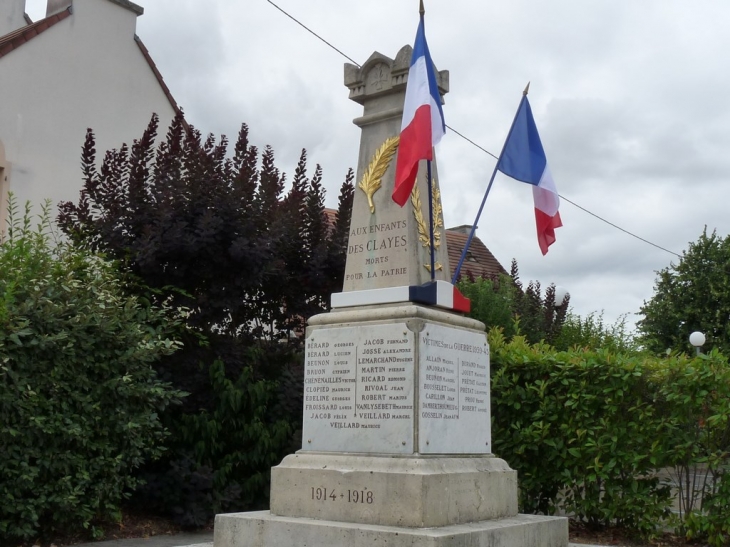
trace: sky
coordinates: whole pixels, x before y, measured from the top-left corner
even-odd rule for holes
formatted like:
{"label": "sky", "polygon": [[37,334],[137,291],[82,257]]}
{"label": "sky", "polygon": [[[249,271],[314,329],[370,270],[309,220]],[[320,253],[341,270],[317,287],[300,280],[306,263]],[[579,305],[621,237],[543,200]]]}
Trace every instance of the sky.
{"label": "sky", "polygon": [[[590,0],[514,0],[498,2],[475,0],[426,0],[426,35],[436,68],[450,71],[450,92],[445,96],[444,114],[447,124],[496,155],[500,152],[527,81],[531,82],[529,99],[559,194],[613,223],[679,255],[707,228],[725,237],[730,231],[730,72],[728,68],[730,4],[727,0]],[[317,163],[323,167],[328,206],[336,207],[338,193],[348,167],[356,168],[360,134],[352,119],[361,115],[361,106],[349,100],[342,78],[346,59],[286,17],[266,0],[137,0],[146,10],[137,23],[137,30],[189,121],[201,131],[235,138],[241,123],[247,123],[253,144],[273,146],[279,167],[291,175],[302,148],[307,149],[311,173]],[[536,241],[531,187],[498,174],[476,232],[507,270],[516,258],[522,279],[566,287],[575,314],[602,313],[609,324],[625,314],[632,325],[643,302],[652,296],[656,273],[678,257],[631,237],[562,200],[560,211],[564,226],[557,230],[557,241],[543,257]],[[375,50],[393,59],[402,46],[413,43],[418,22],[418,0],[275,0],[278,5],[362,65]],[[496,160],[449,131],[436,149],[446,226],[472,224]],[[27,10],[34,20],[44,16],[45,0],[27,0]]]}

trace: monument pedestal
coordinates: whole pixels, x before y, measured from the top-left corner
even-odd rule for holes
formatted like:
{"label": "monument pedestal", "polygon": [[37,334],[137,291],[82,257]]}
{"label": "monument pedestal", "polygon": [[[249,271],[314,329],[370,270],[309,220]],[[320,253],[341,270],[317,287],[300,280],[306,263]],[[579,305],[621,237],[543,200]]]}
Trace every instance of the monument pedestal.
{"label": "monument pedestal", "polygon": [[215,547],[270,547],[449,546],[567,546],[568,540],[567,519],[517,514],[517,473],[490,453],[489,354],[482,323],[453,313],[405,302],[391,305],[347,308],[311,318],[307,334],[303,449],[285,458],[272,472],[270,511],[217,515],[215,526]]}

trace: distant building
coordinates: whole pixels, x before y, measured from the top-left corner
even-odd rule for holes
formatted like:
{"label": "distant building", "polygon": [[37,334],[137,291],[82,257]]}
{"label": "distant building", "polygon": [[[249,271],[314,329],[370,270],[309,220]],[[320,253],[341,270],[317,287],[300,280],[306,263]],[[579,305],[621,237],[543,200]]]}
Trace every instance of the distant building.
{"label": "distant building", "polygon": [[46,18],[32,23],[25,13],[25,0],[0,0],[0,230],[5,230],[7,195],[9,190],[15,194],[20,205],[29,199],[36,208],[45,199],[50,199],[54,207],[62,200],[77,201],[82,182],[79,160],[87,128],[94,129],[99,161],[107,149],[117,148],[140,137],[154,112],[158,114],[163,128],[168,126],[178,108],[142,41],[135,34],[137,17],[143,14],[143,8],[127,0],[48,0]]}
{"label": "distant building", "polygon": [[[475,236],[472,240],[460,273],[460,277],[467,278],[474,277],[491,278],[508,273],[481,240]],[[446,238],[450,264],[453,271],[457,266],[472,227],[468,225],[463,225],[446,229]]]}

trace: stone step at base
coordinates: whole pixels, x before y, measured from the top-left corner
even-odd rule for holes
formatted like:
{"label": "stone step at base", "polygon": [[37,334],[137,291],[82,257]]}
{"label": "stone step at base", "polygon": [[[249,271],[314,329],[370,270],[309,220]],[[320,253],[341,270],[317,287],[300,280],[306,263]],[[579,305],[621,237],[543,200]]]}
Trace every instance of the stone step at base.
{"label": "stone step at base", "polygon": [[411,528],[350,523],[301,518],[284,517],[273,515],[268,511],[216,515],[215,526],[214,547],[496,547],[568,547],[568,520],[564,518],[533,515],[518,515],[514,517],[432,528]]}

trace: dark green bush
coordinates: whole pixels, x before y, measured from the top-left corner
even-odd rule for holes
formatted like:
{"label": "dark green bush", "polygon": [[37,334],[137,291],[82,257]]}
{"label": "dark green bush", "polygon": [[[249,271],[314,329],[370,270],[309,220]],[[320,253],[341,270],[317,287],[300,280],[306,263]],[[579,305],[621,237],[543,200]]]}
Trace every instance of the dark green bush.
{"label": "dark green bush", "polygon": [[[138,489],[133,501],[136,505],[173,518],[182,526],[195,527],[208,523],[216,513],[268,508],[268,492],[271,467],[278,464],[284,456],[301,447],[303,355],[280,344],[240,349],[238,366],[234,368],[220,360],[214,360],[210,366],[198,366],[209,377],[195,380],[210,386],[210,391],[203,398],[200,388],[195,395],[197,412],[190,406],[167,413],[166,420],[174,434],[170,452],[164,461],[147,466],[141,476],[146,483]],[[255,371],[264,371],[270,378],[263,377]]]}
{"label": "dark green bush", "polygon": [[240,496],[240,487],[234,482],[227,484],[225,488],[219,489],[214,486],[217,480],[216,474],[210,467],[198,465],[192,456],[183,454],[178,459],[172,459],[160,472],[146,472],[140,476],[145,482],[139,486],[134,502],[137,507],[159,514],[166,514],[173,518],[175,522],[186,528],[197,528],[203,526],[210,521],[211,515],[226,510],[231,502]]}
{"label": "dark green bush", "polygon": [[0,536],[8,541],[29,540],[62,531],[91,527],[95,519],[118,518],[120,501],[137,482],[131,474],[143,462],[161,455],[167,434],[157,414],[181,396],[157,379],[150,363],[176,349],[177,343],[167,339],[167,329],[175,322],[168,310],[145,307],[126,294],[113,265],[96,256],[62,242],[50,242],[47,207],[39,225],[32,228],[28,207],[23,221],[11,200],[9,229],[0,249]]}
{"label": "dark green bush", "polygon": [[210,379],[215,397],[215,408],[210,412],[183,415],[179,429],[184,444],[191,447],[197,461],[210,462],[216,471],[216,489],[222,492],[229,484],[236,483],[241,486],[241,498],[238,502],[239,507],[254,507],[262,503],[260,496],[264,485],[268,485],[270,468],[280,462],[284,447],[288,445],[290,428],[285,415],[276,420],[267,415],[267,409],[276,403],[277,386],[275,382],[254,379],[251,368],[245,369],[234,379],[227,377],[224,364],[217,360],[209,367]]}

